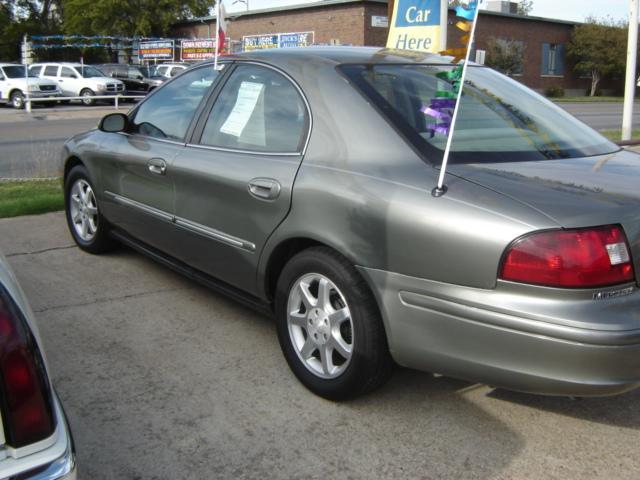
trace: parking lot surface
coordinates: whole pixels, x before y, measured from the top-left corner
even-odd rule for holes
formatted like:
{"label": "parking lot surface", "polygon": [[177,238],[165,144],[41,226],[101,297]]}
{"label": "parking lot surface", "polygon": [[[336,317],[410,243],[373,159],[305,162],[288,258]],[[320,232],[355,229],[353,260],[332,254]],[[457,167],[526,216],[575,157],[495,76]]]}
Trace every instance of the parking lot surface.
{"label": "parking lot surface", "polygon": [[41,329],[52,377],[68,414],[76,442],[81,479],[341,478],[512,479],[570,478],[635,479],[640,478],[640,390],[614,398],[576,400],[519,394],[398,368],[391,381],[380,390],[358,400],[337,405],[314,396],[297,383],[280,352],[273,322],[124,248],[106,256],[92,256],[74,248],[60,212],[38,216],[0,220],[0,244],[30,300]]}

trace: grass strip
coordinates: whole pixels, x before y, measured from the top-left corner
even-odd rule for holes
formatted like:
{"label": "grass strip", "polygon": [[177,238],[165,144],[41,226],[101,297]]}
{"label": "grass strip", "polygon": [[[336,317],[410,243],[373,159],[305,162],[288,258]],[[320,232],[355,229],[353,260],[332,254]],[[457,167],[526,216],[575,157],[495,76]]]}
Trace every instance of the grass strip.
{"label": "grass strip", "polygon": [[40,214],[48,212],[62,210],[64,206],[63,192],[61,179],[34,180],[26,180],[14,181],[8,180],[0,181],[0,218],[17,217],[15,216]]}
{"label": "grass strip", "polygon": [[[612,130],[606,130],[598,132],[610,140],[616,142],[621,142],[622,132],[620,129],[616,129]],[[640,141],[640,129],[634,129],[632,132],[632,141]]]}

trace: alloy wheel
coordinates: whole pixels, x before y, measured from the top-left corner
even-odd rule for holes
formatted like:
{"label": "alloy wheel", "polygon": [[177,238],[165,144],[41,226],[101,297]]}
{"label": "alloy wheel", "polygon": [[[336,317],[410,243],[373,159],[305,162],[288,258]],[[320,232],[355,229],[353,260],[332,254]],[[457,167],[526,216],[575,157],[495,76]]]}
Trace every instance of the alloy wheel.
{"label": "alloy wheel", "polygon": [[299,278],[293,285],[289,293],[287,308],[287,320],[289,333],[292,344],[299,358],[308,370],[318,377],[325,379],[333,379],[339,377],[347,369],[352,357],[354,344],[353,333],[353,324],[350,311],[344,296],[330,279],[321,274],[311,273]]}
{"label": "alloy wheel", "polygon": [[75,231],[79,238],[86,242],[92,241],[96,234],[98,227],[98,209],[94,193],[89,183],[83,179],[78,179],[72,186],[70,194],[70,217]]}

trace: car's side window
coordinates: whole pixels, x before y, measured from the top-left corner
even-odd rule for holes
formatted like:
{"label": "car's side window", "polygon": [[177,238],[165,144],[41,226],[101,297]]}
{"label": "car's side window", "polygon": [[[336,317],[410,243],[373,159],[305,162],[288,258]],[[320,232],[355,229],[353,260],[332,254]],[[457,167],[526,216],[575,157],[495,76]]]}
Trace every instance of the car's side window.
{"label": "car's side window", "polygon": [[305,105],[299,92],[291,82],[281,74],[269,68],[255,65],[241,65],[235,70],[218,97],[207,119],[200,143],[210,146],[269,153],[295,153],[301,151],[308,129],[308,119]]}
{"label": "car's side window", "polygon": [[36,76],[39,76],[42,68],[42,66],[36,66],[32,67],[28,70],[31,72]]}
{"label": "car's side window", "polygon": [[43,76],[53,77],[57,76],[58,67],[53,65],[49,65],[45,67]]}
{"label": "car's side window", "polygon": [[130,133],[139,134],[152,137],[176,141],[183,140],[196,109],[220,72],[215,70],[211,65],[192,70],[166,85],[146,101],[142,103],[135,113],[131,122]]}
{"label": "car's side window", "polygon": [[73,70],[74,69],[72,69],[68,67],[62,67],[62,69],[60,75],[61,77],[66,78],[76,78],[77,76]]}

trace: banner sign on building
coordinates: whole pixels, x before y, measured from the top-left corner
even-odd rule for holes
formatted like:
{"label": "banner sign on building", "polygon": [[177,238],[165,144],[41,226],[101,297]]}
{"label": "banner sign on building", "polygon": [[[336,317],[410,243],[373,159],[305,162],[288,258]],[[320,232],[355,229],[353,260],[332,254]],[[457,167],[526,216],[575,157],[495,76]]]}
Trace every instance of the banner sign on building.
{"label": "banner sign on building", "polygon": [[436,53],[446,49],[446,38],[448,7],[448,0],[395,0],[394,9],[386,48],[422,51]]}
{"label": "banner sign on building", "polygon": [[261,35],[243,36],[243,51],[250,51],[264,49],[274,48],[278,48],[278,35],[277,34],[273,35]]}
{"label": "banner sign on building", "polygon": [[181,60],[185,61],[188,60],[202,60],[212,58],[215,56],[215,49],[216,43],[215,39],[199,39],[197,40],[181,40]]}
{"label": "banner sign on building", "polygon": [[243,46],[243,51],[248,51],[272,48],[281,48],[302,47],[312,45],[314,41],[314,32],[297,32],[293,33],[282,33],[259,35],[244,36],[242,44]]}
{"label": "banner sign on building", "polygon": [[139,45],[139,56],[140,60],[173,60],[174,56],[174,40],[163,41],[141,42]]}

